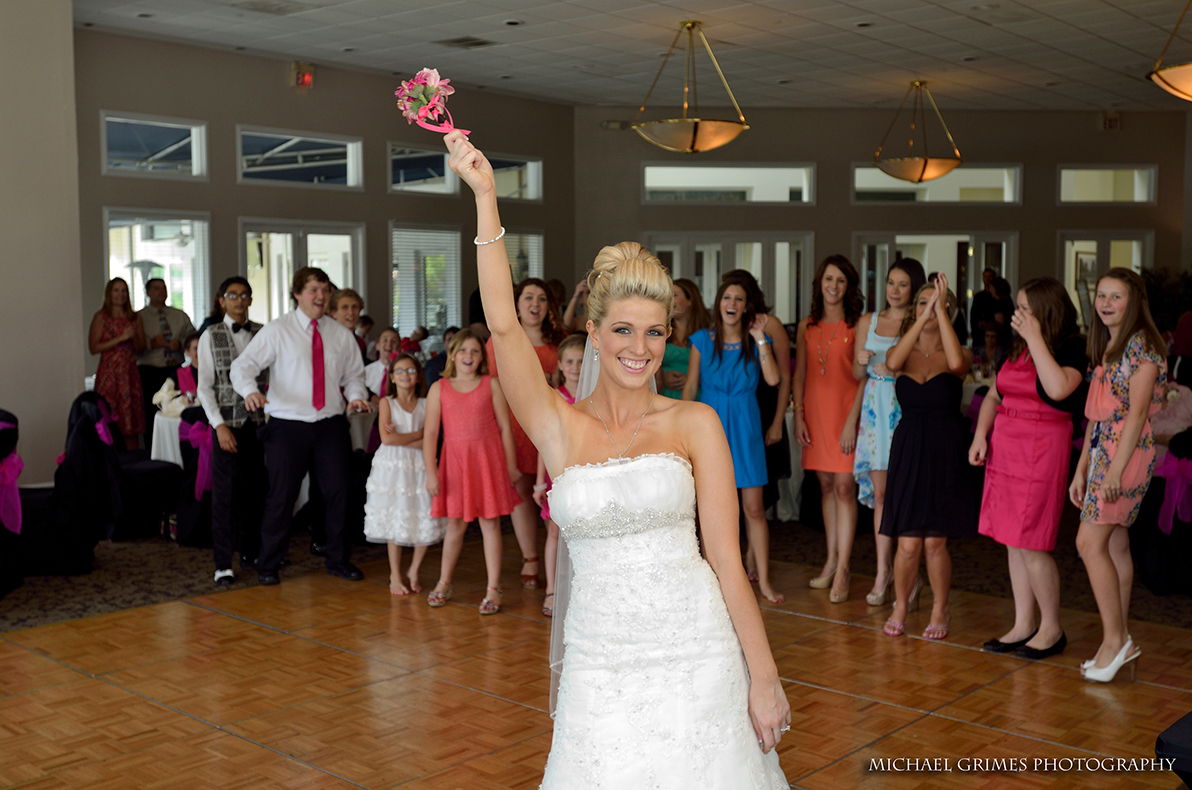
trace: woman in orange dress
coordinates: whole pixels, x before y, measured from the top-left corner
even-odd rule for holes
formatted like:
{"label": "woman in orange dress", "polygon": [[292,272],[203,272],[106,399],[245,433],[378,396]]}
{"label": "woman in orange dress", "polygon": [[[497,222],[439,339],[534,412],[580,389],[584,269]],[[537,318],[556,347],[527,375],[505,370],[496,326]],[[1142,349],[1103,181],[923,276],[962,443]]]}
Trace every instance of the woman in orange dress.
{"label": "woman in orange dress", "polygon": [[[521,501],[511,516],[516,537],[523,555],[521,575],[522,587],[535,590],[539,585],[539,563],[537,545],[538,506],[533,501],[533,485],[537,475],[538,451],[515,418],[511,418],[518,470],[523,474],[514,484]],[[556,304],[545,282],[537,278],[526,278],[515,287],[515,302],[519,322],[529,338],[539,359],[545,378],[553,377],[558,367],[558,345],[566,336]],[[492,377],[499,378],[498,361],[491,336],[486,343],[488,364]]]}
{"label": "woman in orange dress", "polygon": [[89,332],[89,351],[101,356],[95,379],[95,391],[105,399],[117,417],[117,423],[124,437],[127,449],[137,449],[140,434],[146,433],[145,415],[142,403],[142,386],[136,363],[137,355],[147,347],[141,322],[131,307],[129,289],[126,281],[121,278],[114,278],[106,286],[102,308],[94,315]]}
{"label": "woman in orange dress", "polygon": [[846,257],[833,254],[820,263],[815,272],[811,314],[799,323],[796,345],[796,366],[792,390],[795,409],[795,432],[802,449],[803,469],[816,472],[821,488],[822,508],[827,544],[827,558],[821,574],[808,582],[815,590],[831,587],[830,602],[839,603],[849,600],[849,563],[856,530],[858,511],[853,471],[858,419],[864,390],[851,371],[856,348],[856,325],[865,307],[856,270]]}

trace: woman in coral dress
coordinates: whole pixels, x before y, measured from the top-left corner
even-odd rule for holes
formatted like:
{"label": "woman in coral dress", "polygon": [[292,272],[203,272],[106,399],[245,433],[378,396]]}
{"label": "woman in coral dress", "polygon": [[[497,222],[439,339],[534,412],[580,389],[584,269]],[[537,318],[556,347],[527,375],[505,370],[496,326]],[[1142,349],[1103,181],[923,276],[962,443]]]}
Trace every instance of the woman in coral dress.
{"label": "woman in coral dress", "polygon": [[95,379],[95,391],[104,397],[115,414],[128,449],[137,449],[139,436],[146,431],[141,381],[136,363],[137,356],[146,346],[142,324],[131,308],[128,284],[121,278],[113,278],[105,288],[103,307],[94,315],[89,332],[89,352],[101,356]]}
{"label": "woman in coral dress", "polygon": [[793,391],[796,436],[802,447],[803,469],[816,472],[820,485],[828,555],[822,572],[808,583],[815,589],[831,587],[830,600],[835,604],[849,600],[849,564],[856,528],[858,508],[853,471],[858,419],[863,391],[851,370],[856,349],[856,327],[864,307],[857,271],[846,257],[834,254],[822,261],[815,272],[811,314],[799,323]]}
{"label": "woman in coral dress", "polygon": [[1127,621],[1133,570],[1127,530],[1136,519],[1153,472],[1155,456],[1154,435],[1148,418],[1160,409],[1166,385],[1166,346],[1150,315],[1145,285],[1140,276],[1127,268],[1112,268],[1097,281],[1094,316],[1088,343],[1089,364],[1095,364],[1084,413],[1088,421],[1083,450],[1068,494],[1072,502],[1082,510],[1076,546],[1087,570],[1102,621],[1104,638],[1095,657],[1081,666],[1085,679],[1108,683],[1125,664],[1134,661],[1141,652],[1128,633]]}

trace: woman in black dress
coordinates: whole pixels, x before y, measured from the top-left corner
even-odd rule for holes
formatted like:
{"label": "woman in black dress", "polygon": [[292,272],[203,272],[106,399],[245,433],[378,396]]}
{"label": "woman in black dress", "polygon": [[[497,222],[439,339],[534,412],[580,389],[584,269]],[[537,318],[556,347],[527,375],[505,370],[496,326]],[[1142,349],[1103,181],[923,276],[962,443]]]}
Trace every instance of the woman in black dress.
{"label": "woman in black dress", "polygon": [[915,308],[905,319],[899,343],[885,356],[887,369],[900,373],[895,386],[903,416],[892,438],[886,498],[880,533],[898,539],[893,572],[897,602],[883,630],[889,636],[902,636],[907,612],[917,607],[921,581],[918,575],[921,554],[926,553],[928,573],[933,595],[933,613],[923,636],[930,639],[946,639],[950,620],[948,599],[951,577],[951,562],[946,539],[976,534],[977,502],[967,455],[968,436],[961,420],[960,407],[964,378],[972,364],[972,351],[962,346],[951,322],[957,301],[947,287],[947,278],[940,274],[936,285],[924,285],[914,299]]}

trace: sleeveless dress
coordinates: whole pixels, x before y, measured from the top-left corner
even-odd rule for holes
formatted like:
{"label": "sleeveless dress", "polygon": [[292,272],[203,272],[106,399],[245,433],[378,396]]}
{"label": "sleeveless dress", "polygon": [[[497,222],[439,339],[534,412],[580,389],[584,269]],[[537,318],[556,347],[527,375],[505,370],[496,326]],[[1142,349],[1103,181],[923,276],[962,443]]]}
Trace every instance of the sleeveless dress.
{"label": "sleeveless dress", "polygon": [[1017,360],[1007,360],[998,373],[996,381],[997,391],[1002,398],[990,435],[978,532],[1004,545],[1035,551],[1052,551],[1056,544],[1061,513],[1066,499],[1071,445],[1072,422],[1070,414],[1044,402],[1037,390],[1037,370],[1029,351],[1024,351]]}
{"label": "sleeveless dress", "polygon": [[510,479],[498,426],[492,403],[492,376],[481,376],[481,383],[469,393],[459,393],[452,386],[451,379],[439,379],[443,442],[438,471],[441,492],[432,499],[430,515],[439,518],[459,518],[468,523],[477,518],[495,518],[511,514],[520,501]]}
{"label": "sleeveless dress", "polygon": [[921,384],[907,375],[900,376],[894,385],[902,411],[902,418],[892,438],[886,497],[880,534],[892,537],[967,537],[976,534],[978,511],[978,492],[973,471],[966,458],[970,437],[959,410],[963,389],[961,378],[944,372]]}
{"label": "sleeveless dress", "polygon": [[[576,401],[576,397],[569,392],[564,384],[561,384],[556,391],[563,397],[566,402],[573,405]],[[551,519],[549,503],[549,498],[542,506],[540,510],[540,514],[544,522]],[[552,485],[552,481],[548,472],[545,477],[545,484],[548,498]]]}
{"label": "sleeveless dress", "polygon": [[[535,476],[537,472],[538,451],[513,414],[511,409],[510,416],[518,470],[527,475]],[[558,367],[558,350],[556,345],[533,346],[545,375],[553,377]],[[493,340],[491,336],[486,343],[486,353],[490,375],[495,378],[499,378],[498,368]]]}
{"label": "sleeveless dress", "polygon": [[[686,375],[689,369],[690,349],[690,344],[683,346],[667,343],[665,347],[661,368],[662,372],[677,372]],[[675,399],[682,399],[682,390],[663,388],[659,394]]]}
{"label": "sleeveless dress", "polygon": [[[1146,348],[1145,335],[1137,331],[1129,340],[1120,359],[1109,366],[1098,365],[1092,374],[1084,415],[1093,425],[1090,441],[1087,484],[1081,517],[1083,523],[1131,526],[1137,517],[1153,473],[1156,453],[1153,430],[1149,419],[1162,407],[1167,377],[1166,359]],[[1121,479],[1122,492],[1114,503],[1108,503],[1102,498],[1101,488],[1113,458],[1119,449],[1118,445],[1129,408],[1130,377],[1141,365],[1147,363],[1157,365],[1159,373],[1148,408],[1148,418],[1144,425],[1136,447],[1127,463]]]}
{"label": "sleeveless dress", "polygon": [[872,509],[875,504],[874,489],[870,472],[888,470],[890,447],[893,434],[901,418],[901,410],[895,392],[895,376],[879,376],[875,371],[876,366],[885,362],[886,355],[900,339],[876,334],[877,316],[875,312],[871,320],[864,347],[874,353],[866,367],[867,375],[858,426],[853,473],[858,485],[858,501]]}
{"label": "sleeveless dress", "polygon": [[568,544],[573,571],[564,631],[565,651],[559,685],[552,745],[541,790],[620,790],[642,788],[654,790],[785,790],[788,786],[775,751],[763,755],[748,715],[749,680],[744,657],[714,572],[700,555],[695,533],[695,488],[690,465],[677,456],[652,454],[569,468],[556,479],[550,497],[551,512]]}
{"label": "sleeveless dress", "polygon": [[[382,445],[375,453],[366,486],[367,498],[364,510],[364,535],[369,542],[415,546],[430,545],[441,541],[445,530],[444,519],[431,517],[431,497],[426,488],[426,474],[421,444],[406,446]],[[411,433],[424,428],[426,399],[418,399],[414,412],[408,413],[398,404],[395,397],[388,397],[392,424],[397,433]]]}
{"label": "sleeveless dress", "polygon": [[[128,340],[102,353],[96,374],[94,390],[105,398],[116,417],[121,433],[127,438],[146,433],[145,416],[141,381],[136,362],[137,356],[133,340]],[[129,318],[114,318],[101,310],[102,326],[101,342],[113,339],[130,327],[135,328],[135,322],[140,320],[136,315]]]}
{"label": "sleeveless dress", "polygon": [[732,456],[736,488],[765,486],[768,479],[761,416],[756,394],[760,371],[752,337],[747,340],[754,360],[749,364],[742,364],[742,343],[725,344],[719,359],[715,356],[711,329],[702,329],[691,335],[691,345],[700,352],[700,401],[712,407],[718,414],[726,435]]}
{"label": "sleeveless dress", "polygon": [[[809,324],[805,330],[806,368],[803,399],[804,417],[812,443],[801,451],[804,470],[852,474],[854,470],[854,454],[844,454],[838,445],[859,385],[852,373],[852,362],[855,356],[856,331],[843,320],[834,324]],[[825,359],[824,369],[821,374],[819,357],[821,353]]]}

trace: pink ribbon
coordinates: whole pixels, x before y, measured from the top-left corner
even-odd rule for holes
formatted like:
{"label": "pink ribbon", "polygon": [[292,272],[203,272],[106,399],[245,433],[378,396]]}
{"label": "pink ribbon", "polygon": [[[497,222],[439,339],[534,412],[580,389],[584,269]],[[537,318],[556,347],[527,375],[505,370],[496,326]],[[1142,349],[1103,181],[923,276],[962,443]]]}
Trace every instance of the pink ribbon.
{"label": "pink ribbon", "polygon": [[1169,452],[1155,470],[1154,475],[1166,479],[1165,497],[1159,516],[1159,527],[1164,534],[1170,535],[1173,527],[1173,519],[1177,512],[1181,521],[1192,522],[1192,459],[1179,459]]}
{"label": "pink ribbon", "polygon": [[100,420],[96,422],[95,427],[98,435],[105,444],[111,446],[113,443],[113,437],[108,426],[109,423],[115,423],[119,417],[111,412],[104,400],[98,400],[97,403],[101,416]]}
{"label": "pink ribbon", "polygon": [[[453,119],[449,111],[443,106],[439,104],[429,104],[419,109],[415,123],[425,129],[435,132],[445,134],[457,130],[453,123]],[[447,121],[436,124],[426,123],[425,118],[430,117],[439,120],[445,113]],[[457,129],[465,135],[470,135],[470,130]]]}
{"label": "pink ribbon", "polygon": [[191,423],[181,422],[179,426],[179,436],[181,441],[189,441],[191,445],[199,450],[199,455],[194,494],[196,500],[201,500],[205,492],[212,490],[211,479],[211,458],[212,444],[211,429],[209,425],[201,422]]}
{"label": "pink ribbon", "polygon": [[24,468],[24,462],[18,453],[14,452],[0,462],[0,518],[8,530],[19,535],[21,531],[22,519],[22,510],[17,480]]}

